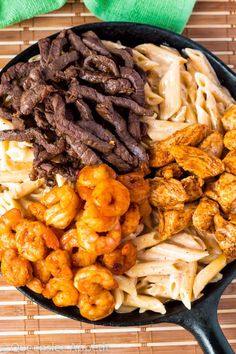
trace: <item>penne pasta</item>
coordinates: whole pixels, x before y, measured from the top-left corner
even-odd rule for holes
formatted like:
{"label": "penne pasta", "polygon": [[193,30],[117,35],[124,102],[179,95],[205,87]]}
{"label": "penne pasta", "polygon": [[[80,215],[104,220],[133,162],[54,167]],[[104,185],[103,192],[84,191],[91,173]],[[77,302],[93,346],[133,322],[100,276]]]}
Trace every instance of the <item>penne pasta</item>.
{"label": "penne pasta", "polygon": [[205,75],[216,84],[218,85],[220,84],[216,74],[213,68],[210,64],[206,57],[201,51],[189,48],[186,48],[184,51],[190,59],[189,61],[194,68],[195,72],[199,72]]}
{"label": "penne pasta", "polygon": [[179,268],[178,270],[178,265],[175,265],[173,261],[168,261],[164,262],[160,261],[153,261],[149,262],[141,262],[137,263],[128,271],[126,273],[129,277],[134,278],[141,277],[149,275],[165,275],[176,274],[180,272]]}
{"label": "penne pasta", "polygon": [[179,275],[171,275],[169,276],[148,276],[143,279],[150,283],[138,291],[138,292],[156,297],[162,297],[171,299],[176,300],[180,300],[180,295],[179,297],[181,281],[181,276]]}
{"label": "penne pasta", "polygon": [[146,123],[147,125],[147,134],[149,137],[153,142],[158,141],[164,140],[177,131],[182,129],[185,128],[190,125],[190,123],[182,122],[175,122],[158,120],[154,118],[147,118],[143,117],[142,121]]}
{"label": "penne pasta", "polygon": [[115,310],[118,310],[122,305],[124,301],[124,293],[120,288],[116,288],[115,290],[114,288],[113,294],[115,301]]}
{"label": "penne pasta", "polygon": [[119,286],[119,290],[120,289],[125,292],[133,296],[134,296],[137,294],[136,285],[136,279],[134,278],[129,278],[123,275],[117,275],[113,277],[116,279],[116,280]]}
{"label": "penne pasta", "polygon": [[186,262],[192,262],[197,261],[209,255],[210,254],[206,251],[200,250],[198,249],[188,248],[183,245],[178,245],[170,244],[166,242],[159,244],[151,248],[152,252],[158,255],[162,255],[176,260],[182,260]]}
{"label": "penne pasta", "polygon": [[193,286],[197,270],[197,262],[190,262],[187,267],[186,265],[186,270],[185,272],[181,274],[180,294],[180,298],[184,305],[189,309],[191,309],[191,305],[193,290]]}
{"label": "penne pasta", "polygon": [[160,105],[160,119],[164,120],[168,120],[172,116],[180,109],[182,101],[181,100],[181,93],[180,70],[180,64],[178,61],[174,61],[170,66],[168,70],[165,74],[160,81],[159,86],[159,91],[160,95],[164,98],[163,102]]}
{"label": "penne pasta", "polygon": [[130,295],[126,295],[124,301],[124,305],[127,306],[138,307],[147,310],[149,310],[163,314],[167,313],[166,312],[165,306],[163,305],[161,301],[160,301],[154,297],[143,295],[139,295],[135,296],[135,297]]}
{"label": "penne pasta", "polygon": [[151,247],[157,244],[158,242],[158,240],[156,238],[157,233],[156,231],[152,231],[152,232],[139,236],[133,240],[133,242],[136,246],[137,247],[137,251],[139,251],[146,248]]}
{"label": "penne pasta", "polygon": [[196,299],[197,297],[205,287],[226,265],[226,256],[223,254],[219,256],[200,271],[197,275],[194,282],[193,289],[194,298]]}

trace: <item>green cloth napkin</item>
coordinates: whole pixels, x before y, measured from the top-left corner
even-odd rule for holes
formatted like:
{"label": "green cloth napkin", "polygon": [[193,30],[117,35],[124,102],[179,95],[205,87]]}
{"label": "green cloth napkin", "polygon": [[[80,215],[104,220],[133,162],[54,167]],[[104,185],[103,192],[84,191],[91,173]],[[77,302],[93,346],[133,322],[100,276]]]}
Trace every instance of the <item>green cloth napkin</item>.
{"label": "green cloth napkin", "polygon": [[66,0],[0,0],[0,28],[5,27],[11,24],[22,21],[22,20],[31,18],[37,15],[50,12],[59,8],[63,6],[66,2]]}
{"label": "green cloth napkin", "polygon": [[196,0],[83,0],[88,9],[99,18],[108,21],[125,21],[142,23],[154,25],[181,33],[183,30],[190,16]]}

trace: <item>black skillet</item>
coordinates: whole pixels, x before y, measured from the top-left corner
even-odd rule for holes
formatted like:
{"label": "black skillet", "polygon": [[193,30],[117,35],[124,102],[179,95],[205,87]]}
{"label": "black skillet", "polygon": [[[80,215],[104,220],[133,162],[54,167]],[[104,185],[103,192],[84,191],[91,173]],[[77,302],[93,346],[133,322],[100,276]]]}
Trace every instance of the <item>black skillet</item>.
{"label": "black skillet", "polygon": [[[165,322],[180,324],[195,336],[205,353],[212,354],[229,354],[234,353],[226,339],[219,325],[217,315],[217,309],[220,298],[224,290],[236,276],[236,260],[223,269],[223,279],[217,283],[209,284],[204,291],[204,296],[193,303],[191,311],[187,310],[180,302],[171,302],[166,305],[167,310],[167,314],[163,315],[148,311],[142,314],[137,311],[127,314],[119,314],[115,312],[105,319],[95,322],[96,325],[117,326],[132,326],[153,324]],[[167,44],[181,51],[183,49],[187,47],[201,50],[208,58],[215,70],[221,83],[229,89],[233,97],[236,99],[236,76],[224,63],[200,45],[180,35],[155,27],[146,25],[131,23],[113,23],[103,23],[89,24],[72,28],[79,35],[88,30],[93,30],[98,34],[100,38],[113,41],[120,41],[125,45],[132,47],[142,43]],[[74,307],[62,308],[58,308],[50,301],[24,287],[19,289],[26,296],[38,304],[52,311],[69,318],[79,321],[91,323],[80,315],[78,308]],[[20,61],[26,61],[31,57],[38,54],[38,45],[34,44],[14,58],[2,71],[3,72],[12,65]]]}

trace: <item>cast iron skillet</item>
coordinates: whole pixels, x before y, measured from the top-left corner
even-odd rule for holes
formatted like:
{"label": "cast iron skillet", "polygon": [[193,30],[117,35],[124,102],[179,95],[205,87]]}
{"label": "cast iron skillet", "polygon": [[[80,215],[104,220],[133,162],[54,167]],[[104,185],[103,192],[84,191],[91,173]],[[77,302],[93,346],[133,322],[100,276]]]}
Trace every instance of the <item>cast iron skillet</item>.
{"label": "cast iron skillet", "polygon": [[[187,310],[180,302],[171,302],[166,305],[167,310],[167,314],[163,315],[148,311],[142,314],[137,311],[127,314],[117,314],[115,312],[105,319],[95,322],[96,325],[117,326],[132,326],[152,324],[166,322],[179,324],[188,330],[195,336],[205,353],[212,354],[229,354],[234,353],[221,330],[217,317],[217,309],[220,297],[223,292],[236,275],[236,260],[223,269],[223,279],[216,283],[208,285],[204,292],[204,296],[193,303],[191,311]],[[217,73],[218,77],[222,84],[228,88],[236,100],[236,76],[224,63],[200,45],[180,35],[155,27],[146,25],[131,23],[117,23],[105,22],[79,26],[72,29],[79,35],[85,31],[92,30],[96,32],[100,38],[115,41],[119,40],[125,45],[132,47],[142,43],[167,44],[180,50],[187,47],[202,50],[213,66]],[[64,316],[78,321],[91,322],[82,317],[76,307],[58,308],[50,301],[24,287],[19,289],[21,292],[33,301],[49,310]],[[12,65],[20,61],[26,61],[31,57],[38,54],[38,45],[34,44],[14,58],[2,71],[3,72]],[[50,37],[55,37],[56,34]]]}

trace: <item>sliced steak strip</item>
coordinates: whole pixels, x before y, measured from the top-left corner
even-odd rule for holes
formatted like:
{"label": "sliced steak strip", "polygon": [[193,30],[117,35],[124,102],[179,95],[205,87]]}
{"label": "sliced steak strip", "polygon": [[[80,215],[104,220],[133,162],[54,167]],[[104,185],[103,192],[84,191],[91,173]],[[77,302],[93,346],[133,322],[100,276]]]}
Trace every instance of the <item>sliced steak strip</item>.
{"label": "sliced steak strip", "polygon": [[65,143],[64,139],[57,139],[59,140],[53,143],[49,143],[47,139],[38,128],[29,128],[24,131],[10,130],[0,131],[0,141],[17,141],[36,142],[37,145],[41,145],[43,146],[45,150],[52,154],[58,154],[64,150],[65,148]]}
{"label": "sliced steak strip", "polygon": [[67,32],[68,34],[68,38],[73,48],[78,52],[82,54],[82,56],[86,57],[91,55],[93,54],[92,50],[89,49],[83,42],[80,37],[75,34],[72,30],[68,30]]}
{"label": "sliced steak strip", "polygon": [[123,94],[129,95],[132,94],[134,90],[132,88],[130,81],[126,79],[120,78],[116,79],[110,79],[105,81],[104,84],[104,89],[105,93],[110,95]]}
{"label": "sliced steak strip", "polygon": [[50,49],[50,42],[49,38],[42,38],[44,39],[40,39],[38,42],[39,49],[41,58],[40,59],[40,63],[43,68],[46,64],[47,63]]}
{"label": "sliced steak strip", "polygon": [[130,154],[130,153],[124,145],[107,129],[106,129],[99,124],[94,121],[81,121],[76,124],[78,124],[85,129],[87,129],[93,133],[94,134],[96,134],[105,141],[106,141],[113,145],[114,149],[114,153],[119,157],[125,162],[130,165],[137,166],[138,164],[138,159],[134,156]]}
{"label": "sliced steak strip", "polygon": [[132,49],[130,48],[109,48],[109,50],[113,55],[118,57],[122,59],[124,62],[124,66],[126,67],[133,68],[134,64],[133,58],[132,55]]}
{"label": "sliced steak strip", "polygon": [[110,152],[113,148],[113,146],[103,141],[96,136],[80,127],[80,126],[66,119],[65,108],[65,103],[62,98],[58,95],[54,95],[52,100],[52,104],[54,109],[55,115],[55,126],[58,132],[60,130],[61,135],[66,137],[67,136],[71,137],[101,152],[106,153]]}
{"label": "sliced steak strip", "polygon": [[[93,165],[100,164],[103,162],[102,161],[99,157],[93,150],[89,148],[84,144],[79,141],[78,141],[72,137],[67,136],[66,139],[66,140],[69,145],[71,149],[68,149],[68,154],[74,157],[74,153],[76,153],[78,157],[84,165]],[[72,149],[73,152],[71,152]]]}
{"label": "sliced steak strip", "polygon": [[108,57],[112,57],[111,56],[109,52],[103,44],[97,35],[92,31],[88,31],[82,34],[82,40],[86,46],[100,54]]}
{"label": "sliced steak strip", "polygon": [[86,121],[92,121],[93,119],[92,113],[89,107],[82,99],[78,99],[75,103],[76,107],[80,114],[80,119]]}
{"label": "sliced steak strip", "polygon": [[127,126],[125,120],[120,116],[118,112],[114,111],[112,105],[107,105],[103,103],[96,105],[96,110],[103,119],[104,119],[114,126],[118,135],[120,139],[134,155],[138,157],[140,160],[147,161],[148,157],[144,147],[143,146],[138,144],[136,140],[131,136],[127,130]]}
{"label": "sliced steak strip", "polygon": [[86,68],[90,70],[94,70],[94,68],[95,68],[102,72],[112,74],[116,77],[119,77],[120,75],[119,69],[118,68],[114,60],[107,57],[103,55],[97,55],[93,54],[95,55],[91,55],[86,58],[85,59],[83,65]]}
{"label": "sliced steak strip", "polygon": [[142,105],[144,105],[145,100],[144,95],[144,82],[143,80],[137,71],[131,68],[127,67],[120,67],[121,77],[128,79],[132,84],[135,90],[135,93],[132,94],[132,98],[138,103]]}

